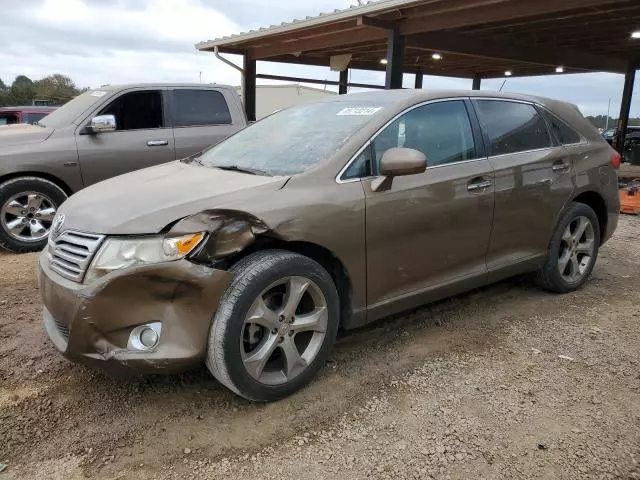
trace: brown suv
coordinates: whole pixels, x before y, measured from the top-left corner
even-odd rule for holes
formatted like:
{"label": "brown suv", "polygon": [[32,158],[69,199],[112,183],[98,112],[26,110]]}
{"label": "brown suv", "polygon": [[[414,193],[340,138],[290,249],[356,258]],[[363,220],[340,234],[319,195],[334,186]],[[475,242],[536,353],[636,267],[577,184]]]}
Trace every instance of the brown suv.
{"label": "brown suv", "polygon": [[617,226],[618,200],[615,169],[621,159],[572,105],[547,99],[485,92],[438,92],[401,90],[348,95],[284,110],[261,121],[191,159],[143,170],[94,185],[69,198],[56,216],[49,245],[39,259],[45,328],[56,347],[72,360],[136,372],[172,371],[205,361],[213,375],[231,390],[251,400],[270,401],[290,394],[310,380],[327,359],[339,328],[350,329],[391,314],[525,272],[537,272],[542,286],[556,292],[574,291],[584,284],[593,268],[600,248]]}

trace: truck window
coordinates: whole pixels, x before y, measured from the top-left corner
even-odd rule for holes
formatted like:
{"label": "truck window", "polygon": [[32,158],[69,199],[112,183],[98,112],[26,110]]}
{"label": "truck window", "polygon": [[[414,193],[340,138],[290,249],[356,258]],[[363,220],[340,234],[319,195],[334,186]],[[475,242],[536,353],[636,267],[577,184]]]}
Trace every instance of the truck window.
{"label": "truck window", "polygon": [[39,121],[47,115],[47,113],[43,112],[32,112],[30,113],[24,113],[23,116],[23,123],[33,124]]}
{"label": "truck window", "polygon": [[116,119],[116,127],[118,131],[163,128],[163,120],[162,97],[161,91],[137,91],[124,94],[115,100],[99,113],[100,115],[113,114]]}
{"label": "truck window", "polygon": [[231,124],[231,116],[224,96],[221,92],[213,90],[195,89],[177,89],[173,91],[173,99],[171,113],[174,127],[201,126],[208,125]]}

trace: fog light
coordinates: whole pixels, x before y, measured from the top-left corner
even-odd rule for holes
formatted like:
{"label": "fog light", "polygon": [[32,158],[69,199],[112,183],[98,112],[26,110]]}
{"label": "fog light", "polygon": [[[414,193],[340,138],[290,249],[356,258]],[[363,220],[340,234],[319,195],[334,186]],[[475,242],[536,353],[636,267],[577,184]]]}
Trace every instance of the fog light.
{"label": "fog light", "polygon": [[149,324],[141,325],[133,329],[130,334],[128,342],[128,349],[147,351],[156,348],[159,342],[161,331],[161,322],[155,322]]}
{"label": "fog light", "polygon": [[153,329],[146,327],[148,328],[144,328],[140,334],[140,342],[147,348],[152,348],[156,346],[158,342],[159,338],[157,333]]}

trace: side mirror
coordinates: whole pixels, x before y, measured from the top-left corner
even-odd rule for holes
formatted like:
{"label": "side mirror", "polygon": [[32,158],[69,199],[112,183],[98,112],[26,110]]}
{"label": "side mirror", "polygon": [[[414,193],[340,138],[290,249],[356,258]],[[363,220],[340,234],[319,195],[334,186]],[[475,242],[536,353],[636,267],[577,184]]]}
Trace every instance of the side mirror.
{"label": "side mirror", "polygon": [[380,161],[380,176],[372,182],[371,187],[373,191],[388,190],[391,186],[393,177],[417,174],[425,172],[427,165],[427,160],[425,155],[421,152],[417,150],[409,148],[391,148],[384,153]]}
{"label": "side mirror", "polygon": [[109,115],[100,115],[92,118],[90,124],[90,131],[97,134],[100,133],[111,132],[116,130],[116,120],[114,115],[107,114]]}
{"label": "side mirror", "polygon": [[401,176],[422,173],[426,170],[427,164],[426,156],[421,152],[417,150],[409,148],[391,148],[384,153],[380,162],[380,175],[387,176]]}

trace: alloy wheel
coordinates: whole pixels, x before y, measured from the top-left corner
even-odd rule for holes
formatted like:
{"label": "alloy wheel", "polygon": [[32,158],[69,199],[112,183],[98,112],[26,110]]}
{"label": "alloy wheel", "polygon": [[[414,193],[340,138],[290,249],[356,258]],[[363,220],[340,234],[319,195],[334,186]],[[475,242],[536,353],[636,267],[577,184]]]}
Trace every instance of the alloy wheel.
{"label": "alloy wheel", "polygon": [[31,191],[32,192],[23,192],[9,198],[2,206],[0,213],[0,221],[4,230],[12,237],[17,240],[27,242],[40,240],[44,238],[48,235],[57,210],[56,204],[47,196],[40,193]]}
{"label": "alloy wheel", "polygon": [[240,344],[243,365],[250,376],[264,385],[279,385],[290,381],[302,373],[313,361],[321,349],[327,330],[328,315],[327,302],[319,286],[310,279],[300,276],[289,276],[270,284],[254,301],[244,319]]}
{"label": "alloy wheel", "polygon": [[595,237],[594,228],[591,220],[584,216],[578,216],[571,221],[566,227],[562,235],[558,261],[558,269],[563,279],[569,283],[576,283],[580,281],[588,270],[593,260],[595,249]]}

